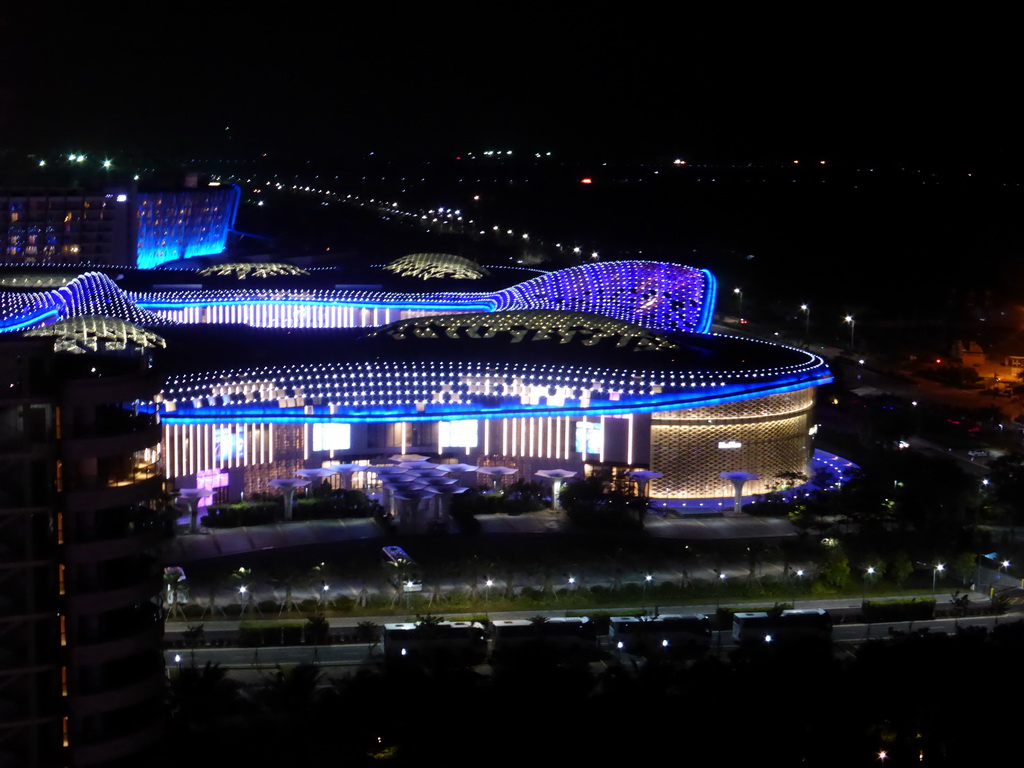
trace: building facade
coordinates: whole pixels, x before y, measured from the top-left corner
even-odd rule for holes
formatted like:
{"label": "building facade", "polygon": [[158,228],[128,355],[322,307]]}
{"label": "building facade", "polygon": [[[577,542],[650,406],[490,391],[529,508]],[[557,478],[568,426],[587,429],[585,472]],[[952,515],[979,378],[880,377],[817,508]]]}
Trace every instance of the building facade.
{"label": "building facade", "polygon": [[157,466],[160,432],[154,416],[138,409],[151,400],[156,383],[138,356],[55,355],[52,339],[0,339],[0,758],[11,765],[136,765],[148,756],[164,734],[161,592],[163,580],[156,555],[161,526],[155,504],[163,489]]}
{"label": "building facade", "polygon": [[172,260],[219,254],[226,249],[229,232],[233,229],[241,192],[237,187],[201,187],[164,191],[137,191],[132,185],[95,191],[0,191],[0,264],[101,264],[151,268]]}
{"label": "building facade", "polygon": [[155,270],[152,289],[126,290],[103,272],[85,274],[56,290],[0,294],[0,328],[14,330],[76,317],[119,317],[165,335],[170,349],[189,350],[172,367],[153,408],[162,425],[161,458],[166,474],[180,487],[217,487],[224,498],[264,490],[270,480],[330,462],[376,462],[392,454],[413,452],[481,465],[508,465],[525,477],[545,468],[583,472],[601,465],[661,472],[648,491],[656,499],[729,498],[732,485],[719,474],[740,471],[759,476],[746,489],[753,494],[772,489],[780,475],[809,474],[815,388],[832,378],[821,357],[792,347],[710,332],[716,282],[708,271],[672,264],[638,261],[597,263],[542,274],[490,290],[409,290],[409,281],[389,287],[387,269],[357,285],[324,289],[290,275],[266,280],[259,288],[196,280],[190,288],[160,289]]}

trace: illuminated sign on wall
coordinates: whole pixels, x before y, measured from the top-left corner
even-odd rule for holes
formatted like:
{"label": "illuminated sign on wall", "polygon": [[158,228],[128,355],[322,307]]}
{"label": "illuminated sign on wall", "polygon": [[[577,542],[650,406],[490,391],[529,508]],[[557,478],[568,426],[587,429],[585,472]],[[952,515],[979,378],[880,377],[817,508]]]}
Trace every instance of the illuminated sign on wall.
{"label": "illuminated sign on wall", "polygon": [[[200,489],[212,490],[223,487],[227,487],[229,483],[229,478],[228,473],[219,469],[207,469],[196,472],[196,487]],[[201,508],[207,507],[213,497],[205,496],[199,498],[197,506]]]}
{"label": "illuminated sign on wall", "polygon": [[213,429],[213,444],[215,457],[220,461],[239,460],[244,459],[245,453],[245,447],[244,432],[241,425],[215,425]]}
{"label": "illuminated sign on wall", "polygon": [[335,450],[348,450],[351,446],[351,425],[347,423],[315,422],[312,426],[312,450],[316,452]]}
{"label": "illuminated sign on wall", "polygon": [[444,447],[478,448],[478,420],[460,420],[452,422],[439,422],[438,426],[439,434],[439,446]]}
{"label": "illuminated sign on wall", "polygon": [[718,449],[737,449],[742,447],[742,443],[738,441],[719,441],[717,445]]}
{"label": "illuminated sign on wall", "polygon": [[580,453],[601,454],[603,447],[603,426],[598,422],[576,422],[575,439],[575,450]]}

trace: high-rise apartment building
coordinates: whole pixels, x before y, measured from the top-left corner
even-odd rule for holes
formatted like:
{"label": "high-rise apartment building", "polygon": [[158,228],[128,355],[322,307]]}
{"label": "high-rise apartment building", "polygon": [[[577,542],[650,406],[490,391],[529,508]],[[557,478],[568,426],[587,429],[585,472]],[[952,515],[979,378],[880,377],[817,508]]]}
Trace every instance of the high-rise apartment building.
{"label": "high-rise apartment building", "polygon": [[160,432],[150,416],[139,414],[135,404],[152,396],[154,385],[143,357],[122,352],[75,355],[54,354],[52,338],[0,340],[0,765],[52,766],[135,765],[158,743],[164,731],[162,633],[159,599],[163,582],[155,552],[161,533],[155,505],[163,486],[155,465]]}

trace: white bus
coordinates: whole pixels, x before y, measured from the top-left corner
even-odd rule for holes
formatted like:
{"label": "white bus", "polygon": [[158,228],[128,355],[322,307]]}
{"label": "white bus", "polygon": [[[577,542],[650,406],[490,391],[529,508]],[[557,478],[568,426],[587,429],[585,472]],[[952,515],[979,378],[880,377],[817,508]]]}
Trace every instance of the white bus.
{"label": "white bus", "polygon": [[712,636],[710,620],[705,614],[667,615],[653,617],[610,617],[609,637],[615,649],[633,653],[642,653],[684,651],[702,651],[710,647]]}
{"label": "white bus", "polygon": [[782,642],[810,638],[830,640],[832,632],[832,620],[830,615],[825,609],[804,609],[800,610],[785,610],[778,617],[765,612],[740,612],[733,615],[733,637],[739,643],[761,642],[765,643]]}
{"label": "white bus", "polygon": [[597,641],[594,626],[587,617],[553,617],[541,622],[521,619],[513,620],[497,620],[492,623],[493,653],[497,655],[527,648],[541,648],[560,651],[575,651],[590,650],[596,647]]}
{"label": "white bus", "polygon": [[403,659],[449,657],[476,664],[486,657],[486,639],[484,626],[478,622],[460,621],[441,621],[436,623],[409,622],[385,624],[382,635],[382,647],[385,659],[393,661]]}

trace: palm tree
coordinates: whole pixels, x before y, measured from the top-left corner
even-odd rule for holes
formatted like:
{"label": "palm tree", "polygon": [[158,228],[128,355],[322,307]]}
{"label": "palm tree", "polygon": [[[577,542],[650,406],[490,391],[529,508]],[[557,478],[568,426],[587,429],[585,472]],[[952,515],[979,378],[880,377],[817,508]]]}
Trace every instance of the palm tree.
{"label": "palm tree", "polygon": [[184,614],[181,605],[181,596],[185,593],[186,587],[184,583],[184,576],[180,568],[170,568],[165,570],[163,577],[165,587],[163,596],[167,603],[165,615],[168,619],[176,615],[184,619]]}
{"label": "palm tree", "polygon": [[219,728],[225,718],[235,713],[241,707],[240,684],[228,677],[225,669],[210,661],[201,667],[191,666],[181,668],[176,676],[171,679],[170,697],[172,724],[175,730],[187,733],[208,731]]}
{"label": "palm tree", "polygon": [[[311,664],[299,664],[287,670],[278,667],[271,677],[269,683],[262,696],[262,700],[271,718],[298,726],[304,725],[308,720],[319,698],[319,690],[326,677],[319,667]],[[296,731],[298,727],[291,727],[289,731]]]}
{"label": "palm tree", "polygon": [[277,586],[283,587],[284,591],[284,595],[280,603],[279,616],[288,611],[298,612],[301,610],[294,598],[294,586],[300,575],[298,571],[291,569],[282,577],[275,579]]}
{"label": "palm tree", "polygon": [[513,568],[510,566],[506,569],[505,582],[505,586],[502,592],[502,597],[507,600],[511,600],[515,598],[514,581],[515,573]]}
{"label": "palm tree", "polygon": [[197,625],[189,625],[184,633],[184,638],[190,649],[191,661],[193,668],[195,665],[195,648],[199,645],[203,644],[204,638],[204,624]]}

